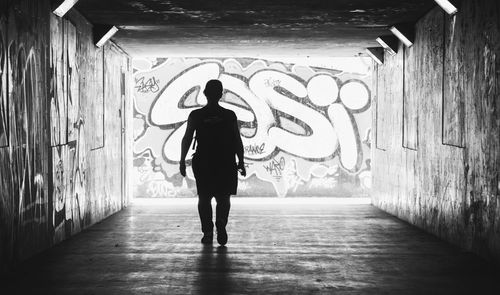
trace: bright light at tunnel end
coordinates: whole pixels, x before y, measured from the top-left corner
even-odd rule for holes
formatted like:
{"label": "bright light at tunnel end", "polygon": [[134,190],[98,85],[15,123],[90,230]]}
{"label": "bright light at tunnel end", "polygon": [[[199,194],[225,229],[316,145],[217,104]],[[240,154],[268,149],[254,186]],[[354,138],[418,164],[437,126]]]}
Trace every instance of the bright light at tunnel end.
{"label": "bright light at tunnel end", "polygon": [[60,17],[62,17],[80,0],[65,0],[52,12],[56,15]]}
{"label": "bright light at tunnel end", "polygon": [[450,1],[446,0],[434,0],[438,5],[450,15],[455,15],[458,11],[457,7],[454,6]]}

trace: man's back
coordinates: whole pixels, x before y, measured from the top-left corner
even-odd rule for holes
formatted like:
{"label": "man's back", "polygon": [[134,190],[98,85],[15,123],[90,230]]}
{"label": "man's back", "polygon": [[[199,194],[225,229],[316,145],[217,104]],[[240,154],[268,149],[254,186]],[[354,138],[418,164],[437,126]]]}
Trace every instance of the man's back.
{"label": "man's back", "polygon": [[221,107],[213,108],[204,107],[200,109],[193,111],[191,115],[195,126],[197,146],[196,152],[198,156],[205,158],[207,157],[220,160],[230,160],[235,161],[235,135],[240,135],[235,132],[236,120],[236,116],[233,111]]}

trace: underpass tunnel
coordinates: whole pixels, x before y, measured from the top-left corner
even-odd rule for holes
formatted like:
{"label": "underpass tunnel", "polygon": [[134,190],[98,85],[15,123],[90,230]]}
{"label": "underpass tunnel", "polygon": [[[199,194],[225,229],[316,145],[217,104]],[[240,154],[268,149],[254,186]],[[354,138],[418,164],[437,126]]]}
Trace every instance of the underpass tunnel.
{"label": "underpass tunnel", "polygon": [[[92,294],[335,294],[497,294],[500,256],[500,46],[500,3],[496,0],[431,0],[321,1],[275,0],[271,1],[47,0],[0,0],[0,252],[1,294],[61,293]],[[235,112],[244,148],[246,175],[238,177],[238,193],[233,198],[228,227],[229,241],[226,247],[201,246],[196,183],[191,164],[194,148],[187,153],[187,176],[179,174],[181,143],[190,113],[208,103],[202,90],[209,79],[220,79],[224,88],[220,105]]]}

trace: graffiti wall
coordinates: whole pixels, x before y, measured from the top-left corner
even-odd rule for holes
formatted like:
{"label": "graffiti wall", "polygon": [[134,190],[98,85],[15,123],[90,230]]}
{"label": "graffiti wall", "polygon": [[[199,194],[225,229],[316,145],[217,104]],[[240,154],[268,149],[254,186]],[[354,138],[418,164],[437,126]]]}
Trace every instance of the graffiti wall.
{"label": "graffiti wall", "polygon": [[[122,112],[132,114],[130,91],[122,92],[130,83],[132,77],[127,56],[111,43],[99,50],[93,45],[92,26],[74,10],[63,19],[52,14],[48,0],[28,1],[12,1],[8,8],[0,10],[0,271],[76,233],[122,208],[127,201],[123,188],[126,181],[123,175],[124,142]],[[100,127],[104,134],[111,134],[104,143],[103,135],[94,131]],[[93,112],[97,100],[101,111]],[[108,115],[109,124],[103,121],[104,114]],[[109,57],[106,62],[103,58],[105,54]],[[118,72],[118,78],[113,77]]]}
{"label": "graffiti wall", "polygon": [[7,58],[7,27],[6,23],[7,21],[5,17],[0,15],[0,147],[7,147],[9,138],[8,132],[8,128],[7,109],[8,105],[7,98]]}
{"label": "graffiti wall", "polygon": [[[7,257],[21,257],[30,252],[38,245],[47,245],[50,239],[40,233],[49,225],[50,211],[48,173],[49,168],[48,155],[49,150],[46,145],[46,120],[42,115],[47,109],[47,95],[45,85],[49,83],[45,57],[49,43],[48,28],[48,15],[42,14],[43,9],[49,9],[44,1],[18,1],[16,9],[2,10],[0,16],[0,164],[0,263]],[[28,24],[24,13],[29,13],[32,19]],[[46,28],[35,35],[35,28]],[[28,236],[32,238],[32,242],[27,242]]]}
{"label": "graffiti wall", "polygon": [[[376,66],[376,74],[373,79],[378,91],[376,105],[379,115],[374,117],[374,136],[377,142],[377,148],[373,150],[374,171],[372,197],[372,204],[434,235],[460,247],[465,251],[470,251],[483,256],[486,260],[500,262],[500,95],[500,28],[498,21],[500,17],[500,2],[493,0],[462,1],[461,14],[450,17],[439,7],[432,9],[415,24],[415,45],[410,48],[401,48],[395,56],[385,55],[384,64]],[[409,146],[400,144],[404,138],[409,138]]]}
{"label": "graffiti wall", "polygon": [[244,145],[248,176],[240,178],[238,194],[248,196],[352,196],[365,195],[370,187],[370,170],[371,98],[369,69],[364,73],[353,73],[344,69],[324,68],[254,59],[194,59],[170,58],[166,59],[138,59],[134,61],[135,92],[134,111],[134,196],[139,197],[161,197],[192,196],[196,194],[192,170],[188,169],[187,179],[182,178],[178,172],[181,141],[186,128],[186,120],[191,111],[204,105],[207,101],[202,92],[205,83],[210,79],[220,79],[225,87],[221,105],[234,111],[238,118]]}

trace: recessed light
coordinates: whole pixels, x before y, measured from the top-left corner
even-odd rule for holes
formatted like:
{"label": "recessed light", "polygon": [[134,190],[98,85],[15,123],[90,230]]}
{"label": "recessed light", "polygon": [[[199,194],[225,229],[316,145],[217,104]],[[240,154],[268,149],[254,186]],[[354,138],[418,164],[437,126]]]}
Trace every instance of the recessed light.
{"label": "recessed light", "polygon": [[414,40],[413,42],[414,36],[413,27],[409,27],[411,26],[407,24],[405,25],[396,25],[391,27],[390,30],[400,41],[408,47],[412,47]]}
{"label": "recessed light", "polygon": [[397,53],[398,47],[398,39],[393,36],[380,36],[382,37],[378,37],[376,40],[384,49],[388,51],[389,54],[394,55]]}
{"label": "recessed light", "polygon": [[55,10],[52,12],[56,15],[60,17],[62,17],[79,1],[77,0],[65,0],[60,4],[59,4]]}
{"label": "recessed light", "polygon": [[448,0],[434,0],[438,5],[450,15],[453,15],[457,13],[458,12],[458,8]]}
{"label": "recessed light", "polygon": [[102,47],[118,30],[119,29],[115,26],[102,26],[100,27],[96,27],[94,31],[95,36],[94,36],[96,41],[97,39],[96,46],[98,47]]}

